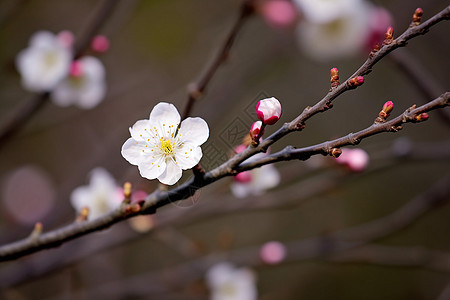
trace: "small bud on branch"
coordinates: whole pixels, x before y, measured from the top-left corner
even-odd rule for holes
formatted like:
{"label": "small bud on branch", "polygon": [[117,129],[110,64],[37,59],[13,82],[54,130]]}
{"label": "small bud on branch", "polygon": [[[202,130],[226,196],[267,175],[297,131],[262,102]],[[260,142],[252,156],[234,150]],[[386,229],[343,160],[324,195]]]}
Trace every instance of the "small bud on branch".
{"label": "small bud on branch", "polygon": [[86,221],[89,215],[89,208],[87,207],[83,207],[80,212],[76,219],[76,222],[81,222]]}
{"label": "small bud on branch", "polygon": [[411,22],[410,27],[412,27],[420,25],[422,16],[423,16],[423,9],[419,8],[417,8],[414,13],[412,19],[412,24]]}
{"label": "small bud on branch", "polygon": [[362,76],[357,76],[355,77],[350,79],[347,83],[347,85],[351,88],[355,88],[363,84],[364,82],[364,77]]}
{"label": "small bud on branch", "polygon": [[378,117],[375,121],[375,123],[381,123],[386,121],[394,107],[394,103],[391,101],[387,101],[383,106],[382,110],[379,113]]}
{"label": "small bud on branch", "polygon": [[339,81],[339,72],[337,68],[332,68],[330,71],[330,77],[331,77],[330,81],[331,85],[331,89],[335,88],[335,87],[339,86],[340,82]]}
{"label": "small bud on branch", "polygon": [[394,39],[393,36],[393,31],[394,33],[393,27],[388,27],[388,28],[385,34],[385,40],[383,41],[383,45],[388,45],[392,43]]}
{"label": "small bud on branch", "polygon": [[421,113],[421,114],[415,117],[415,121],[418,122],[426,121],[429,117],[430,116],[426,113]]}
{"label": "small bud on branch", "polygon": [[332,148],[330,151],[330,155],[336,158],[337,158],[342,154],[342,150],[338,148]]}

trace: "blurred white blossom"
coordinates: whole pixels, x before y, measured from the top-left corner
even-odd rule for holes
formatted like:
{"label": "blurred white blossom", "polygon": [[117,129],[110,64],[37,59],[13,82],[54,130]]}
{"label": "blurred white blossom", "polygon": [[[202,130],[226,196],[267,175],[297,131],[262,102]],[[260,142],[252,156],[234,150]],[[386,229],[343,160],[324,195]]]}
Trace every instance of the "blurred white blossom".
{"label": "blurred white blossom", "polygon": [[104,98],[106,93],[105,70],[103,65],[99,59],[91,56],[86,56],[77,60],[72,63],[69,75],[57,85],[52,94],[52,99],[54,103],[60,106],[76,105],[77,106],[84,109],[90,109],[98,105]]}
{"label": "blurred white blossom", "polygon": [[89,209],[88,219],[95,219],[110,212],[118,207],[123,199],[122,195],[119,191],[119,187],[117,186],[113,177],[103,168],[96,168],[90,172],[90,182],[88,186],[82,186],[75,189],[71,194],[71,204],[79,214],[84,207],[88,207]]}
{"label": "blurred white blossom", "polygon": [[238,269],[228,263],[222,262],[211,267],[206,274],[206,280],[211,292],[211,300],[257,300],[257,296],[256,279],[254,274],[249,268],[242,268]]}
{"label": "blurred white blossom", "polygon": [[149,179],[153,179],[157,178],[162,184],[173,185],[182,177],[182,170],[193,168],[200,160],[202,156],[202,151],[200,147],[209,137],[209,129],[207,124],[202,118],[187,118],[181,122],[181,127],[177,130],[180,123],[180,116],[177,110],[173,104],[161,102],[156,105],[150,114],[151,118],[137,121],[130,129],[131,138],[126,141],[122,147],[122,154],[125,159],[132,164],[138,166],[141,176]]}
{"label": "blurred white blossom", "polygon": [[21,51],[16,58],[16,62],[17,68],[22,78],[22,84],[25,89],[35,92],[49,91],[53,89],[69,72],[72,56],[72,50],[65,42],[56,35],[48,31],[38,31],[30,38],[29,47]]}
{"label": "blurred white blossom", "polygon": [[[280,182],[280,175],[278,171],[272,164],[268,164],[258,168],[253,169],[249,171],[242,172],[236,175],[233,182],[230,187],[232,192],[235,197],[242,198],[249,196],[256,196],[261,195],[267,190],[276,187]],[[251,162],[259,159],[267,155],[267,153],[259,153],[244,161],[247,162]],[[238,153],[242,152],[247,147],[240,145],[234,150]]]}
{"label": "blurred white blossom", "polygon": [[351,56],[357,54],[366,47],[371,34],[372,11],[375,7],[368,2],[363,0],[294,0],[301,12],[302,18],[297,28],[298,39],[300,47],[312,58],[320,61],[324,61]]}

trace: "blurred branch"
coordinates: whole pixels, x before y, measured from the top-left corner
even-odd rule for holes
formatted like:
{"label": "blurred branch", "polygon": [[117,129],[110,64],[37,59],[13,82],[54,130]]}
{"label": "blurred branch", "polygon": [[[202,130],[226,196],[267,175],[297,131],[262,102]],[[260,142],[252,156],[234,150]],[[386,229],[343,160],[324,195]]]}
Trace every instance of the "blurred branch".
{"label": "blurred branch", "polygon": [[203,94],[207,86],[221,65],[227,61],[229,54],[238,34],[242,28],[245,22],[254,12],[253,4],[254,0],[243,0],[241,7],[239,16],[219,51],[217,55],[197,83],[194,83],[189,86],[190,89],[186,106],[181,119],[187,118],[190,114],[194,104]]}
{"label": "blurred branch", "polygon": [[[70,224],[59,229],[42,234],[32,239],[28,238],[5,245],[0,248],[0,261],[10,260],[45,249],[58,246],[66,242],[85,235],[108,227],[123,220],[139,214],[153,214],[159,208],[175,201],[186,199],[193,195],[197,190],[226,176],[234,175],[239,171],[247,170],[255,166],[248,163],[240,165],[244,160],[257,153],[266,151],[269,146],[289,133],[302,130],[305,126],[305,121],[318,113],[331,108],[333,100],[343,93],[355,87],[351,83],[356,76],[368,74],[376,63],[393,50],[406,44],[407,40],[424,33],[433,25],[450,17],[450,5],[448,7],[422,24],[407,29],[399,38],[384,46],[377,52],[372,54],[351,78],[330,91],[325,97],[312,107],[307,107],[299,116],[289,123],[285,123],[281,128],[256,147],[250,147],[241,153],[236,155],[220,166],[206,173],[202,176],[196,176],[170,191],[156,191],[148,196],[141,205],[140,210],[130,209],[129,205],[124,204],[116,210],[98,219]],[[430,110],[449,105],[450,92],[428,103],[417,108],[413,107],[400,116],[386,123],[379,123],[359,132],[355,135],[351,135],[329,142],[306,148],[299,149],[289,148],[295,156],[291,158],[304,159],[316,154],[324,154],[330,146],[337,147],[357,143],[362,139],[384,131],[391,131],[399,128],[392,127],[407,122],[414,122],[419,114]],[[272,162],[262,159],[260,165]],[[269,155],[270,159],[278,159],[273,155]],[[278,160],[286,159],[286,156],[280,156]],[[277,156],[285,153],[276,153]]]}
{"label": "blurred branch", "polygon": [[[419,92],[423,95],[423,99],[426,101],[433,98],[437,96],[445,90],[426,70],[418,61],[417,59],[413,57],[404,50],[403,51],[395,52],[388,56],[389,58],[394,64],[405,76]],[[438,113],[442,120],[448,125],[450,125],[450,116],[445,110],[439,110]]]}
{"label": "blurred branch", "polygon": [[[0,147],[11,137],[36,113],[41,109],[47,100],[50,94],[50,91],[35,94],[21,106],[10,114],[8,118],[0,126]],[[88,46],[92,38],[104,23],[112,12],[114,7],[118,2],[118,0],[104,0],[101,4],[98,10],[94,15],[84,31],[84,32],[76,42],[75,49],[74,59],[79,58]]]}

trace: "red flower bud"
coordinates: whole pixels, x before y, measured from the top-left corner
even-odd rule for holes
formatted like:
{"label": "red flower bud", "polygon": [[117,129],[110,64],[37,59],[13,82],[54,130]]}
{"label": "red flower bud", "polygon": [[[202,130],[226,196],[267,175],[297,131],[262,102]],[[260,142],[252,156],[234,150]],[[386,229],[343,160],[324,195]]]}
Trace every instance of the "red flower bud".
{"label": "red flower bud", "polygon": [[424,121],[426,121],[429,117],[430,116],[426,113],[423,113],[415,117],[415,121],[419,122]]}
{"label": "red flower bud", "polygon": [[264,128],[261,133],[262,122],[261,121],[257,121],[253,123],[250,130],[250,135],[252,139],[256,139],[258,136],[262,136],[264,133]]}
{"label": "red flower bud", "polygon": [[336,87],[340,84],[339,79],[339,73],[337,68],[333,68],[330,70],[330,74],[331,80],[330,78],[331,86],[332,88]]}

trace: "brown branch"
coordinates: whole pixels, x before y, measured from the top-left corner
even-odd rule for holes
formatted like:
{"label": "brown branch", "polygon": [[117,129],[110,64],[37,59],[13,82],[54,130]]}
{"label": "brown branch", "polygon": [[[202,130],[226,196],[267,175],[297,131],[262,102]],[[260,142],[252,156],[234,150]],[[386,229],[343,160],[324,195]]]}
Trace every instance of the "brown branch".
{"label": "brown branch", "polygon": [[[394,64],[405,76],[417,90],[423,95],[423,99],[427,101],[437,96],[446,90],[434,79],[431,76],[421,64],[413,57],[404,50],[403,51],[395,52],[388,57]],[[450,125],[450,115],[443,110],[439,110],[438,113],[440,118],[448,125]]]}
{"label": "brown branch", "polygon": [[296,148],[289,146],[282,150],[250,163],[243,163],[235,169],[239,172],[244,171],[272,163],[294,159],[305,160],[309,159],[313,155],[321,154],[324,155],[330,155],[332,149],[350,145],[358,145],[362,139],[384,132],[397,132],[402,129],[403,124],[412,122],[415,123],[417,122],[416,118],[421,114],[436,109],[445,107],[450,105],[450,92],[446,92],[446,93],[422,106],[416,108],[415,105],[407,110],[402,114],[391,120],[384,123],[375,123],[369,127],[355,133],[351,133],[346,136],[337,139],[312,146],[303,148]]}
{"label": "brown branch", "polygon": [[217,55],[197,83],[190,85],[190,89],[186,106],[182,115],[182,119],[187,118],[191,112],[191,111],[196,100],[203,96],[205,90],[207,86],[216,73],[220,66],[227,61],[231,49],[235,41],[238,34],[242,28],[246,20],[253,14],[254,10],[253,4],[254,0],[244,0],[241,7],[239,16],[227,37],[224,42]]}
{"label": "brown branch", "polygon": [[383,46],[379,51],[372,53],[359,69],[343,83],[333,89],[323,98],[312,107],[308,107],[296,118],[292,121],[284,124],[281,128],[263,141],[256,147],[250,148],[236,155],[231,159],[223,164],[207,177],[208,180],[210,177],[223,176],[231,172],[242,162],[253,155],[259,152],[265,152],[268,148],[271,145],[287,134],[304,129],[306,120],[319,113],[323,112],[331,108],[333,104],[333,100],[343,93],[354,88],[349,82],[358,76],[368,75],[372,70],[373,66],[388,54],[398,48],[405,46],[407,41],[419,35],[424,34],[434,25],[441,21],[450,19],[450,5],[440,12],[421,24],[407,29],[403,34],[389,44]]}
{"label": "brown branch", "polygon": [[[157,209],[172,202],[189,198],[199,189],[226,176],[232,175],[245,169],[245,165],[249,169],[249,164],[243,164],[236,169],[239,164],[249,157],[259,152],[264,151],[273,143],[289,133],[303,129],[305,121],[314,115],[330,108],[334,99],[344,92],[353,88],[349,83],[356,76],[369,73],[372,66],[390,52],[399,47],[404,46],[407,40],[424,33],[433,25],[450,17],[450,5],[448,7],[422,24],[408,29],[397,39],[390,44],[384,46],[367,60],[361,68],[345,82],[334,89],[315,105],[307,108],[292,122],[284,124],[280,129],[265,140],[257,147],[249,148],[215,169],[200,176],[195,176],[181,185],[169,191],[156,191],[147,197],[139,212],[126,212],[123,207],[112,212],[101,218],[80,223],[71,224],[51,232],[44,233],[33,240],[25,239],[0,247],[0,261],[10,260],[45,249],[51,248],[89,233],[103,229],[123,220],[139,214],[150,214],[155,213]],[[403,117],[408,121],[418,113],[448,105],[448,93],[437,99],[416,109],[409,110]],[[296,149],[296,158],[301,157],[305,152],[310,151],[310,155],[323,152],[323,145],[318,148],[305,149]],[[356,140],[354,135],[335,141],[335,145],[342,145],[353,144]],[[362,131],[358,137],[358,141],[365,137],[366,132]],[[368,128],[375,134],[383,131],[376,132],[383,124],[375,129]],[[328,146],[333,145],[327,142]]]}
{"label": "brown branch", "polygon": [[[35,94],[21,106],[10,114],[8,118],[0,125],[0,147],[5,144],[5,142],[22,128],[31,117],[41,109],[48,99],[50,92],[44,92]],[[118,2],[118,0],[104,0],[86,28],[84,32],[77,41],[75,48],[74,59],[79,58],[88,46],[92,38],[104,23],[112,12],[114,7]]]}

